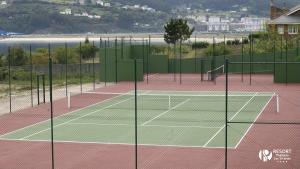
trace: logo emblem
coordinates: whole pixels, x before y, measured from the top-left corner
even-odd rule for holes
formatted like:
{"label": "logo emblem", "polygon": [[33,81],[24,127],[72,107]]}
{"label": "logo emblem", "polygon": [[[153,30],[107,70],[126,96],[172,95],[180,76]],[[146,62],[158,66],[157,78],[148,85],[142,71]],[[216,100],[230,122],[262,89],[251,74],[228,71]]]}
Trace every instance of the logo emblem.
{"label": "logo emblem", "polygon": [[272,158],[272,152],[268,150],[264,149],[262,150],[260,150],[259,153],[259,159],[263,161],[264,162],[270,161]]}

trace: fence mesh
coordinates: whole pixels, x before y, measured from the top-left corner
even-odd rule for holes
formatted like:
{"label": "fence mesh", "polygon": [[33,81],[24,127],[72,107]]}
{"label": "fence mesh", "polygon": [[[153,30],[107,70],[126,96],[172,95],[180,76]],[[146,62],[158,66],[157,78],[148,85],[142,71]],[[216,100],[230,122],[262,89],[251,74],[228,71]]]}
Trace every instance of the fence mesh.
{"label": "fence mesh", "polygon": [[[122,39],[99,39],[99,42],[85,42],[73,44],[45,45],[43,49],[33,46],[11,47],[5,56],[4,63],[0,66],[1,113],[9,113],[11,105],[11,113],[0,117],[0,166],[7,168],[143,168],[151,169],[162,168],[266,168],[299,168],[299,137],[300,111],[299,82],[299,63],[296,58],[297,50],[286,50],[284,44],[279,48],[275,48],[272,52],[260,54],[244,49],[241,55],[219,55],[212,53],[208,56],[203,56],[196,50],[192,53],[194,57],[189,58],[191,53],[183,52],[193,49],[191,43],[181,44],[181,47],[160,49],[160,45],[150,45],[151,39],[136,40],[132,38],[128,40]],[[19,64],[20,51],[26,51],[27,59],[26,64]],[[223,45],[215,44],[217,48]],[[38,65],[36,59],[41,59]],[[175,48],[175,55],[171,53]],[[45,88],[45,98],[43,93]]]}

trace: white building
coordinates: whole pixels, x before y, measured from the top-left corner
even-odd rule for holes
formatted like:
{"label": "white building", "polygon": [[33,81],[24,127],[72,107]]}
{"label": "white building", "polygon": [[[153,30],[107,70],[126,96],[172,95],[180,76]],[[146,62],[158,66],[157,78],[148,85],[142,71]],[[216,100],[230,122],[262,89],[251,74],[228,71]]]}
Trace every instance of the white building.
{"label": "white building", "polygon": [[208,22],[207,24],[207,28],[209,32],[221,32],[228,31],[230,30],[229,23],[215,22],[216,23]]}
{"label": "white building", "polygon": [[6,1],[2,1],[1,4],[1,6],[6,6],[7,4],[7,2]]}
{"label": "white building", "polygon": [[86,1],[85,3],[85,0],[78,0],[78,3],[81,5],[85,5]]}
{"label": "white building", "polygon": [[266,22],[269,20],[266,18],[259,18],[243,17],[245,18],[241,18],[241,23],[245,25],[245,31],[251,32],[256,31],[265,31],[266,27]]}
{"label": "white building", "polygon": [[66,10],[60,11],[60,14],[65,15],[71,15],[72,14],[72,10],[69,8],[64,9]]}
{"label": "white building", "polygon": [[111,4],[107,2],[106,3],[105,2],[103,6],[106,7],[111,7]]}
{"label": "white building", "polygon": [[210,16],[208,20],[209,23],[217,23],[221,22],[221,18],[217,16]]}
{"label": "white building", "polygon": [[104,6],[104,2],[101,0],[97,0],[96,3],[98,5]]}

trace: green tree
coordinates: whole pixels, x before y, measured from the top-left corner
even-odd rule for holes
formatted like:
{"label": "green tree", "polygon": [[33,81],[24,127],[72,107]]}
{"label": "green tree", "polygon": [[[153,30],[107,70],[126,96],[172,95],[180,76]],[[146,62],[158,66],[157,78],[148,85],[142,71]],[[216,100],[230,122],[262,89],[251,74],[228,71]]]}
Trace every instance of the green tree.
{"label": "green tree", "polygon": [[194,28],[190,28],[188,24],[187,25],[187,20],[179,19],[171,19],[164,27],[165,31],[164,38],[165,42],[169,44],[173,44],[175,45],[178,41],[182,42],[190,38],[190,37],[194,31]]}
{"label": "green tree", "polygon": [[2,54],[0,54],[0,67],[4,66],[4,59],[3,61],[4,55]]}
{"label": "green tree", "polygon": [[[65,64],[66,62],[66,51],[65,47],[57,47],[59,48],[55,48],[52,53],[54,59],[56,63],[61,64]],[[77,63],[79,62],[79,58],[77,53],[74,48],[68,48],[67,50],[67,54],[68,64]]]}
{"label": "green tree", "polygon": [[[82,43],[81,50],[81,54],[83,59],[88,59],[93,58],[98,50],[97,47],[92,44],[88,43],[84,43],[83,45]],[[78,46],[76,50],[78,54],[79,56],[80,54],[80,47]]]}
{"label": "green tree", "polygon": [[[23,48],[19,47],[14,47],[10,49],[11,54],[10,55],[10,59],[11,65],[16,66],[21,66],[26,64],[28,60],[28,57],[25,50]],[[7,61],[8,63],[8,60]]]}
{"label": "green tree", "polygon": [[48,57],[49,57],[48,54],[48,49],[46,48],[39,48],[32,54],[32,58],[33,64],[48,64],[48,60],[49,62]]}

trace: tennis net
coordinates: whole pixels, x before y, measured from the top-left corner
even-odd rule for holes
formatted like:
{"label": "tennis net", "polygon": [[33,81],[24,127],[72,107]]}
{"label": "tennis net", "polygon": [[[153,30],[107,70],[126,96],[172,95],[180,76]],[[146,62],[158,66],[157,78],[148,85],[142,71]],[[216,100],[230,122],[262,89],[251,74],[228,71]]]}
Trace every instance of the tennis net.
{"label": "tennis net", "polygon": [[207,77],[208,79],[206,80],[211,81],[212,81],[216,79],[217,77],[223,75],[225,72],[225,67],[226,66],[223,65],[219,66],[219,67],[212,70],[207,71]]}

